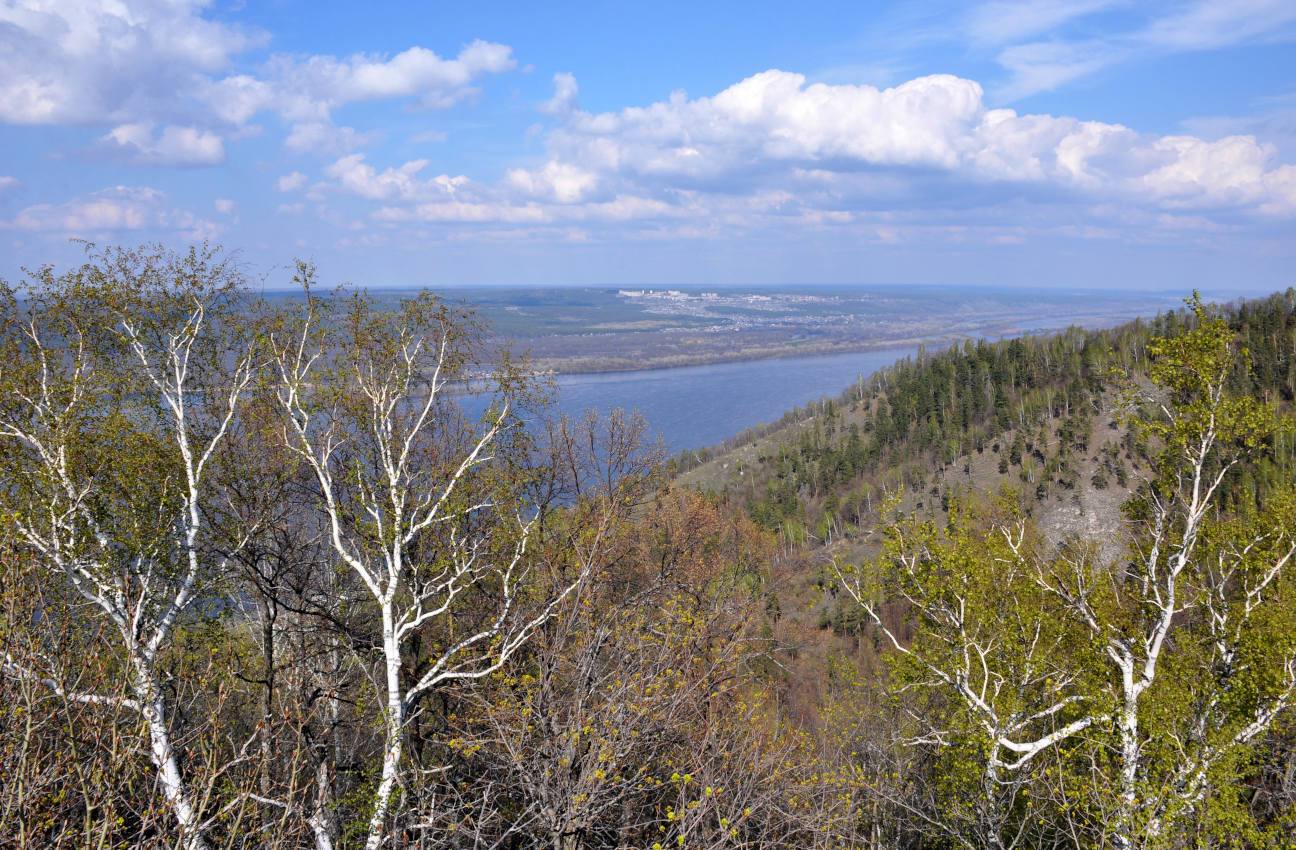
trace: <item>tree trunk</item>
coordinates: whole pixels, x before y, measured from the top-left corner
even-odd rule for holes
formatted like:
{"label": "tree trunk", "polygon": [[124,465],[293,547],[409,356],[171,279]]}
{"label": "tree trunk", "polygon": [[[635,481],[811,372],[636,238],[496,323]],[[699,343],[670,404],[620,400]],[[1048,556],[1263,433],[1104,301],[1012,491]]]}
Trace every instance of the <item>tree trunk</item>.
{"label": "tree trunk", "polygon": [[[260,739],[260,763],[259,778],[260,793],[268,798],[273,796],[273,779],[270,767],[275,764],[273,744],[274,708],[274,697],[276,685],[275,636],[275,616],[274,603],[264,597],[261,601],[262,615],[263,692],[262,697]],[[268,826],[274,817],[267,809],[263,818],[263,826]]]}
{"label": "tree trunk", "polygon": [[1125,672],[1126,684],[1124,707],[1118,724],[1121,737],[1120,797],[1116,818],[1112,828],[1112,844],[1118,850],[1130,850],[1134,847],[1135,815],[1137,799],[1137,781],[1139,756],[1137,696],[1134,692],[1130,672]]}
{"label": "tree trunk", "polygon": [[151,757],[158,772],[159,785],[180,826],[183,846],[188,850],[206,850],[206,845],[199,830],[198,813],[195,809],[182,776],[168,730],[164,701],[151,665],[143,659],[137,657],[132,660],[134,668],[133,689],[149,736]]}
{"label": "tree trunk", "polygon": [[1002,838],[1000,832],[1003,820],[999,810],[1001,805],[998,798],[1000,791],[997,779],[997,770],[989,763],[983,775],[982,795],[983,799],[978,809],[978,829],[987,850],[1002,850]]}
{"label": "tree trunk", "polygon": [[320,758],[316,766],[316,788],[314,809],[308,820],[314,836],[316,850],[333,850],[333,834],[329,806],[330,798],[330,775],[327,758]]}
{"label": "tree trunk", "polygon": [[373,812],[370,821],[366,850],[378,850],[384,842],[385,824],[396,782],[403,751],[404,721],[405,708],[400,678],[400,650],[391,606],[389,602],[383,606],[382,621],[387,690],[386,725],[386,738],[381,777],[375,795]]}

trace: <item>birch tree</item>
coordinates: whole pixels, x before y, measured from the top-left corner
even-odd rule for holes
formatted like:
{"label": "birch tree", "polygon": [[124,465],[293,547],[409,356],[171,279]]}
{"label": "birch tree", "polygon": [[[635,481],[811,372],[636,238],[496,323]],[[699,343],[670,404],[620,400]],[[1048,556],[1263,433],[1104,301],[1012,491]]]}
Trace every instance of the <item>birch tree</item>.
{"label": "birch tree", "polygon": [[382,704],[382,750],[368,807],[364,845],[371,850],[393,843],[392,825],[410,790],[409,777],[439,773],[444,765],[407,763],[407,732],[422,703],[443,687],[480,680],[503,668],[584,579],[578,574],[545,598],[536,598],[526,556],[535,523],[520,500],[524,432],[520,416],[528,379],[506,361],[493,372],[489,405],[475,425],[455,403],[481,389],[477,374],[480,333],[470,319],[426,293],[403,300],[389,312],[364,295],[321,299],[312,294],[313,270],[303,264],[297,274],[305,292],[268,334],[267,349],[277,383],[284,443],[311,472],[332,552],[359,580],[363,591],[345,604],[366,606],[377,622],[379,659],[373,674]]}
{"label": "birch tree", "polygon": [[[1181,335],[1151,343],[1149,380],[1131,398],[1138,422],[1158,452],[1149,477],[1126,506],[1126,557],[1114,564],[1097,558],[1098,547],[1077,540],[1056,548],[1040,545],[1026,524],[1012,520],[975,524],[955,517],[944,536],[919,521],[902,522],[889,530],[881,582],[869,585],[847,574],[849,589],[899,658],[903,686],[940,694],[955,710],[917,711],[912,744],[973,752],[982,775],[982,807],[973,812],[980,844],[1008,844],[1004,827],[1027,824],[1011,808],[1030,766],[1048,754],[1055,770],[1048,784],[1067,820],[1060,832],[1128,848],[1158,846],[1189,829],[1209,832],[1207,804],[1228,799],[1250,752],[1274,727],[1296,696],[1296,589],[1290,565],[1296,552],[1296,500],[1290,486],[1230,516],[1219,507],[1233,470],[1262,448],[1274,424],[1273,414],[1252,397],[1229,393],[1230,377],[1248,365],[1228,326],[1193,298],[1194,325]],[[913,639],[888,626],[882,602],[901,602],[912,612]]]}
{"label": "birch tree", "polygon": [[[884,555],[875,574],[847,567],[839,570],[848,593],[856,600],[893,652],[897,689],[917,693],[916,707],[910,714],[906,744],[958,755],[944,760],[954,777],[968,774],[967,790],[941,812],[915,810],[913,814],[966,847],[1013,847],[1029,836],[1028,823],[1021,818],[1022,791],[1028,787],[1043,754],[1098,722],[1100,708],[1087,695],[1075,661],[1086,651],[1083,636],[1049,614],[1049,599],[1032,581],[1030,554],[1038,554],[1026,523],[1018,519],[975,518],[957,511],[949,531],[942,536],[932,524],[914,519],[896,522],[887,529]],[[907,606],[912,638],[902,633],[883,606]]]}
{"label": "birch tree", "polygon": [[1085,558],[1036,572],[1035,581],[1100,643],[1106,665],[1101,687],[1111,702],[1116,751],[1114,784],[1118,797],[1108,829],[1117,848],[1154,845],[1199,814],[1203,801],[1231,784],[1232,776],[1219,775],[1271,729],[1296,692],[1296,604],[1290,566],[1296,547],[1296,506],[1289,487],[1264,505],[1231,517],[1220,514],[1219,501],[1231,470],[1260,448],[1273,427],[1273,415],[1255,398],[1229,393],[1229,376],[1250,366],[1245,352],[1237,349],[1231,329],[1194,297],[1189,301],[1196,325],[1179,336],[1150,344],[1152,386],[1131,399],[1142,406],[1141,424],[1161,446],[1153,474],[1128,506],[1130,554],[1121,570]]}
{"label": "birch tree", "polygon": [[208,471],[229,432],[252,373],[251,355],[231,317],[241,280],[225,258],[204,248],[177,255],[157,249],[92,253],[86,265],[60,276],[47,267],[34,272],[19,295],[8,287],[0,294],[3,376],[0,380],[0,498],[23,551],[52,581],[63,583],[112,639],[125,686],[121,691],[75,688],[77,659],[53,653],[3,658],[5,676],[43,686],[67,701],[135,715],[145,733],[158,787],[173,817],[178,842],[191,850],[203,849],[209,821],[183,769],[166,688],[167,652],[186,617],[201,603],[215,601],[212,580],[222,572],[224,562],[209,555],[204,543],[204,506],[214,496]]}

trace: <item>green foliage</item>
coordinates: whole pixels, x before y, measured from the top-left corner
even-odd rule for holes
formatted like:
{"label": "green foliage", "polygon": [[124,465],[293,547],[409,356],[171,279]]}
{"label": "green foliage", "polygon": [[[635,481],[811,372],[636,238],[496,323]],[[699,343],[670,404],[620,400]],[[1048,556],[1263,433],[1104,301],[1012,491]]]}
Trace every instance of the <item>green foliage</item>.
{"label": "green foliage", "polygon": [[[1296,575],[1288,565],[1296,553],[1296,489],[1287,481],[1227,512],[1220,504],[1236,483],[1229,473],[1274,450],[1274,407],[1230,388],[1244,384],[1249,362],[1233,328],[1194,298],[1180,334],[1148,342],[1151,404],[1134,404],[1137,381],[1127,396],[1141,435],[1156,451],[1151,482],[1128,502],[1130,548],[1121,563],[1100,561],[1092,545],[1077,540],[1050,547],[1002,503],[987,514],[953,509],[945,530],[913,517],[890,522],[876,582],[853,591],[892,645],[893,693],[904,701],[911,744],[930,753],[941,778],[927,786],[944,804],[935,820],[948,835],[974,832],[987,847],[1063,835],[1124,847],[1171,846],[1176,835],[1248,845],[1264,839],[1287,815],[1257,810],[1240,781],[1257,771],[1256,753],[1296,697]],[[911,614],[904,642],[884,614],[886,605],[900,605]],[[1058,429],[1061,441],[1078,445],[1086,428],[1081,421]],[[1065,458],[1055,472],[1063,486],[1076,486]]]}
{"label": "green foliage", "polygon": [[[1222,361],[1230,399],[1266,399],[1281,416],[1291,409],[1296,373],[1291,352],[1296,335],[1296,289],[1224,310],[1194,303],[1189,309],[1103,331],[1070,330],[1055,336],[963,344],[934,355],[899,362],[833,399],[810,405],[772,427],[731,442],[741,448],[758,439],[756,457],[743,456],[743,477],[726,490],[762,526],[776,531],[789,517],[816,531],[835,498],[834,517],[855,529],[867,528],[879,518],[874,501],[851,498],[868,487],[873,492],[926,491],[933,481],[957,481],[956,461],[973,487],[994,489],[1007,474],[1022,475],[1038,501],[1052,493],[1078,492],[1082,482],[1126,489],[1137,483],[1137,470],[1167,448],[1156,430],[1136,417],[1125,417],[1116,433],[1094,434],[1099,422],[1115,413],[1131,377],[1148,376],[1153,357],[1168,352],[1184,332],[1205,322],[1221,322],[1240,342],[1240,356]],[[1269,491],[1296,475],[1296,428],[1283,419],[1265,449],[1233,466],[1220,492],[1221,505],[1233,510],[1242,499],[1258,505]],[[682,474],[705,461],[697,456],[674,459],[672,472]],[[989,465],[974,461],[987,444],[997,456]],[[719,454],[714,463],[733,462],[733,454]],[[1158,375],[1172,385],[1184,376]]]}
{"label": "green foliage", "polygon": [[[304,297],[277,310],[251,303],[219,252],[148,250],[95,252],[82,269],[33,272],[27,291],[0,290],[0,774],[0,839],[20,846],[453,847],[961,847],[1277,846],[1293,827],[1296,669],[1294,433],[1291,424],[1296,291],[1224,311],[1190,300],[1189,310],[1111,331],[960,345],[898,364],[836,399],[810,404],[744,462],[730,499],[660,486],[652,452],[640,455],[642,428],[618,416],[536,426],[546,395],[516,363],[497,368],[484,418],[468,422],[449,393],[428,410],[419,405],[437,381],[480,386],[482,330],[470,316],[425,293],[394,303],[344,293],[318,297],[309,265],[297,267]],[[1103,540],[1051,539],[1029,516],[1040,499],[1089,497],[1135,484],[1124,529],[1102,529]],[[168,396],[139,354],[166,348],[187,341],[185,393]],[[996,466],[1023,489],[987,499],[976,490]],[[412,530],[407,508],[443,494],[447,511]],[[193,804],[187,832],[163,771],[170,763]],[[1107,427],[1118,385],[1131,387],[1126,427]],[[216,448],[200,476],[180,434]],[[435,595],[447,568],[481,577]],[[315,360],[288,382],[298,340]],[[463,461],[492,426],[499,431],[471,464]],[[436,680],[392,711],[391,695]],[[461,678],[426,679],[440,665]]]}

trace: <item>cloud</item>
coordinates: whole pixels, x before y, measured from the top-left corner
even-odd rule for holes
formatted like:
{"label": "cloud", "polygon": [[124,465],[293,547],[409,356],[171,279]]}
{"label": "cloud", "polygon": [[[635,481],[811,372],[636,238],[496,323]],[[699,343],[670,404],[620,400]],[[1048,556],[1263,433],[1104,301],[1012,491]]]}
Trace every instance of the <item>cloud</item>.
{"label": "cloud", "polygon": [[6,83],[0,90],[0,120],[20,124],[99,124],[131,122],[160,114],[171,115],[184,111],[186,93],[208,76],[226,69],[234,55],[265,42],[265,34],[201,17],[205,3],[186,0],[175,2],[102,3],[91,0],[21,0],[0,5],[0,76]]}
{"label": "cloud", "polygon": [[216,198],[213,203],[218,212],[227,215],[233,213],[236,208],[236,204],[233,200],[225,198]]}
{"label": "cloud", "polygon": [[1097,72],[1128,57],[1129,50],[1115,42],[1093,41],[1073,44],[1061,42],[1039,42],[1010,46],[999,53],[997,62],[1013,74],[1011,81],[996,92],[998,97],[1008,102],[1040,92],[1055,90],[1073,81]]}
{"label": "cloud", "polygon": [[1260,145],[1251,136],[1232,136],[1212,142],[1185,136],[1159,138],[1154,144],[1155,149],[1168,155],[1166,164],[1144,175],[1141,182],[1158,198],[1166,199],[1172,207],[1215,207],[1223,205],[1254,207],[1265,213],[1284,216],[1296,214],[1296,166],[1286,165],[1271,168],[1274,158],[1272,147]]}
{"label": "cloud", "polygon": [[[742,81],[712,97],[673,100],[614,113],[578,113],[549,137],[551,161],[538,170],[509,172],[508,183],[530,195],[568,202],[587,196],[595,184],[610,192],[655,189],[657,194],[694,189],[739,195],[772,188],[791,191],[804,202],[820,191],[827,202],[868,203],[868,195],[883,192],[890,177],[911,195],[934,183],[993,199],[1002,193],[988,188],[999,184],[1019,191],[1091,194],[1142,203],[1279,210],[1294,200],[1286,195],[1285,167],[1277,163],[1275,150],[1241,135],[1211,142],[1189,137],[1155,138],[1119,125],[988,108],[977,82],[947,75],[924,76],[889,89],[846,85],[807,84],[802,75],[769,70]],[[829,182],[814,179],[814,173],[832,176]]]}
{"label": "cloud", "polygon": [[1177,50],[1210,50],[1251,42],[1289,41],[1294,35],[1291,28],[1296,22],[1296,6],[1287,0],[1231,0],[1226,3],[1199,0],[1181,11],[1154,20],[1140,36],[1140,40],[1163,48]]}
{"label": "cloud", "polygon": [[18,179],[11,176],[0,176],[0,194],[4,194],[10,191],[15,190],[22,184]]}
{"label": "cloud", "polygon": [[[1282,162],[1277,149],[1243,133],[1216,139],[1143,134],[1122,125],[988,107],[978,82],[948,75],[923,76],[890,88],[809,83],[799,74],[770,69],[704,98],[674,94],[666,101],[604,113],[584,112],[574,106],[543,136],[548,155],[538,165],[509,168],[495,184],[446,174],[429,176],[430,160],[419,158],[386,167],[357,152],[340,157],[321,170],[325,181],[311,186],[317,200],[338,192],[372,203],[370,217],[382,228],[429,225],[516,228],[520,238],[567,238],[575,225],[585,238],[645,239],[753,237],[780,239],[834,229],[871,244],[990,240],[1009,245],[1040,235],[1131,240],[1141,232],[1171,233],[1183,221],[1185,231],[1203,233],[1247,219],[1284,220],[1296,215],[1296,167]],[[306,176],[285,175],[280,185],[304,187]]]}
{"label": "cloud", "polygon": [[118,125],[100,140],[100,148],[136,164],[170,166],[205,166],[222,164],[227,160],[223,140],[214,133],[192,127],[167,125],[155,136],[153,123],[148,122]]}
{"label": "cloud", "polygon": [[299,190],[306,185],[308,178],[304,173],[295,171],[279,177],[276,184],[277,188],[280,192],[290,192]]}
{"label": "cloud", "polygon": [[996,0],[974,8],[969,14],[966,29],[975,42],[999,45],[1038,35],[1118,4],[1121,0]]}
{"label": "cloud", "polygon": [[440,201],[429,203],[422,203],[409,207],[383,207],[375,212],[374,218],[381,222],[435,222],[458,223],[503,222],[514,223],[533,223],[549,221],[550,217],[544,209],[534,204],[516,204],[501,202]]}
{"label": "cloud", "polygon": [[360,138],[353,129],[332,127],[333,112],[348,104],[385,99],[408,99],[424,109],[446,108],[476,94],[475,83],[488,74],[498,74],[517,67],[510,46],[478,40],[463,47],[454,59],[446,59],[423,47],[410,48],[390,58],[360,53],[343,59],[325,55],[278,55],[269,60],[259,76],[240,74],[209,81],[198,95],[219,118],[240,126],[261,112],[273,112],[294,125],[290,146],[297,151],[313,147],[321,138],[330,137],[335,153],[339,146]]}
{"label": "cloud", "polygon": [[384,204],[373,213],[377,220],[388,223],[412,221],[478,223],[482,222],[541,223],[580,220],[624,221],[679,216],[682,210],[663,201],[635,195],[594,196],[595,175],[567,163],[552,162],[534,171],[511,169],[499,186],[488,186],[463,176],[442,174],[426,179],[421,176],[430,162],[422,158],[380,171],[366,162],[365,154],[354,154],[339,159],[323,170],[324,176],[334,181],[332,189]]}
{"label": "cloud", "polygon": [[565,72],[555,73],[553,78],[555,93],[553,97],[540,105],[539,110],[544,113],[557,116],[567,116],[577,108],[578,85],[573,74]]}
{"label": "cloud", "polygon": [[386,61],[359,54],[341,63],[321,56],[308,64],[308,77],[326,81],[330,86],[327,101],[338,103],[413,96],[432,109],[444,107],[471,93],[470,83],[486,73],[500,73],[517,67],[510,48],[505,45],[476,40],[463,48],[455,59],[448,60],[425,48],[414,46]]}
{"label": "cloud", "polygon": [[[577,166],[604,182],[645,181],[683,189],[691,187],[738,191],[743,183],[760,182],[780,171],[790,178],[789,168],[815,167],[831,173],[867,164],[900,167],[953,168],[966,158],[973,134],[985,113],[980,86],[974,82],[944,75],[919,78],[885,91],[868,86],[806,84],[803,75],[774,70],[752,76],[711,97],[688,100],[679,94],[667,102],[602,114],[578,113],[549,136],[552,161],[529,177],[534,184],[550,183]],[[529,187],[524,174],[510,173],[510,181],[521,188]]]}
{"label": "cloud", "polygon": [[1256,111],[1247,115],[1230,115],[1198,116],[1181,122],[1182,128],[1191,135],[1211,139],[1234,135],[1249,135],[1264,139],[1276,146],[1281,153],[1287,156],[1296,156],[1296,92],[1261,100]]}
{"label": "cloud", "polygon": [[169,206],[165,193],[153,188],[137,186],[115,186],[59,204],[41,204],[28,207],[17,214],[12,220],[1,225],[7,229],[88,238],[101,234],[116,234],[126,231],[151,231],[177,234],[192,240],[213,238],[220,231],[213,223],[196,217],[192,213]]}
{"label": "cloud", "polygon": [[298,153],[314,153],[322,155],[333,155],[349,152],[370,142],[376,137],[377,133],[360,133],[351,127],[334,125],[328,122],[307,122],[293,125],[290,134],[284,139],[284,147]]}
{"label": "cloud", "polygon": [[983,5],[970,12],[966,25],[975,42],[1000,48],[996,61],[1012,75],[1009,80],[995,95],[1006,102],[1056,88],[1121,63],[1185,52],[1207,51],[1259,43],[1296,42],[1296,5],[1287,0],[1199,0],[1162,14],[1143,12],[1158,6],[1139,7],[1127,18],[1106,18],[1106,32],[1101,39],[1089,37],[1084,29],[1068,30],[1067,24],[1106,11],[1117,4],[1108,0],[1007,0]]}
{"label": "cloud", "polygon": [[436,130],[427,130],[411,136],[408,140],[409,143],[419,144],[424,143],[436,143],[445,142],[448,138],[447,132]]}
{"label": "cloud", "polygon": [[372,141],[376,135],[333,124],[333,111],[348,104],[383,99],[411,99],[420,107],[430,109],[447,108],[477,93],[474,83],[484,76],[513,69],[517,65],[509,46],[477,40],[465,46],[454,59],[444,59],[426,48],[412,47],[390,58],[359,53],[342,60],[331,56],[275,56],[265,67],[262,80],[248,75],[234,75],[209,84],[201,96],[216,114],[233,123],[243,124],[262,111],[274,112],[293,126],[284,144],[290,151],[329,154],[347,153]]}
{"label": "cloud", "polygon": [[256,115],[273,113],[292,127],[285,143],[290,150],[342,154],[368,142],[373,136],[333,122],[334,111],[349,104],[396,98],[426,109],[444,108],[474,96],[481,78],[517,67],[510,46],[478,40],[467,44],[451,59],[417,45],[390,56],[360,53],[349,56],[275,54],[253,72],[234,67],[246,52],[268,45],[267,33],[207,18],[209,0],[119,0],[110,4],[88,0],[18,0],[0,6],[0,121],[14,124],[103,126],[112,128],[99,147],[138,163],[153,165],[214,165],[224,161],[223,139],[246,134]]}
{"label": "cloud", "polygon": [[514,188],[530,197],[566,204],[579,202],[593,190],[598,180],[594,174],[574,164],[552,161],[538,170],[510,169],[505,180]]}
{"label": "cloud", "polygon": [[389,201],[393,200],[416,201],[455,195],[460,188],[468,185],[470,181],[464,176],[451,177],[443,174],[428,180],[421,180],[416,176],[427,167],[428,160],[422,159],[408,162],[398,168],[388,168],[381,172],[364,162],[364,154],[352,154],[338,160],[324,169],[325,176],[335,179],[344,190],[370,200]]}

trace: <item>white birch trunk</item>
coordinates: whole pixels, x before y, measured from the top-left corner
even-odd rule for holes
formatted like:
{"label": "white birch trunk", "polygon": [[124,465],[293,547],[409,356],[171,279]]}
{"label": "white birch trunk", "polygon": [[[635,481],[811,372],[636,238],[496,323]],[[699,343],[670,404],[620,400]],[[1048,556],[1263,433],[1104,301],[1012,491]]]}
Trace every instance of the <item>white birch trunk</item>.
{"label": "white birch trunk", "polygon": [[400,666],[400,647],[390,603],[384,601],[382,615],[384,660],[387,695],[384,723],[385,742],[380,780],[374,796],[374,810],[370,819],[366,850],[377,850],[383,843],[386,832],[386,821],[395,789],[403,753],[405,710],[405,701]]}
{"label": "white birch trunk", "polygon": [[[308,298],[306,314],[289,319],[290,330],[270,341],[287,446],[306,464],[319,486],[319,504],[333,552],[364,585],[366,598],[381,618],[383,726],[381,766],[371,805],[365,848],[375,850],[389,842],[394,800],[400,792],[407,720],[423,698],[451,680],[479,680],[501,669],[584,578],[584,574],[556,594],[538,614],[528,617],[517,606],[526,571],[524,556],[531,523],[501,512],[490,491],[473,493],[477,473],[497,460],[493,454],[507,429],[514,427],[507,400],[479,432],[465,439],[442,419],[439,398],[446,387],[463,378],[462,337],[452,314],[420,304],[407,312],[385,313],[366,303],[355,308],[373,323],[373,332],[354,338],[324,314],[328,306]],[[428,626],[455,623],[457,606],[486,581],[494,584],[495,610],[442,649],[418,660],[424,671],[416,680],[404,681],[402,651]],[[519,537],[510,554],[494,555],[490,538],[512,535],[514,518]],[[467,537],[454,530],[464,518],[491,517]],[[431,537],[439,551],[436,558],[413,559]],[[347,363],[341,376],[327,370],[336,363]]]}
{"label": "white birch trunk", "polygon": [[316,850],[333,850],[332,818],[328,806],[331,785],[328,764],[325,759],[320,759],[316,767],[315,786],[316,784],[314,808],[307,822],[313,832]]}
{"label": "white birch trunk", "polygon": [[1123,700],[1117,725],[1119,730],[1121,747],[1121,760],[1117,816],[1112,831],[1113,845],[1120,850],[1129,850],[1134,847],[1135,816],[1138,797],[1138,772],[1140,748],[1139,732],[1138,696],[1133,676],[1133,660],[1126,658],[1121,665]]}
{"label": "white birch trunk", "polygon": [[151,758],[157,771],[162,792],[180,827],[182,844],[189,850],[205,850],[206,844],[203,839],[199,817],[179,767],[175,751],[170,738],[164,701],[153,670],[147,662],[138,658],[133,661],[135,668],[132,685],[149,738]]}

